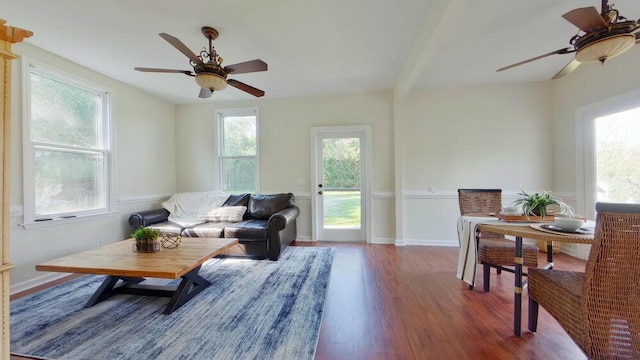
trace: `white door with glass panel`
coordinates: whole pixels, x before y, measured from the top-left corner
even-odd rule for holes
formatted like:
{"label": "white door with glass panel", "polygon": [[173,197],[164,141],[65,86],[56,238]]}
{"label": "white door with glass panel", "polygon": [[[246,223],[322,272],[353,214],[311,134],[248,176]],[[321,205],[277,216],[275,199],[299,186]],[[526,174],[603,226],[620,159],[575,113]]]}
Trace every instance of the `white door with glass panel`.
{"label": "white door with glass panel", "polygon": [[312,196],[313,218],[313,235],[316,240],[351,241],[367,241],[366,221],[368,212],[367,192],[367,141],[369,131],[367,127],[332,127],[330,128],[312,128],[313,163],[312,178],[313,191]]}

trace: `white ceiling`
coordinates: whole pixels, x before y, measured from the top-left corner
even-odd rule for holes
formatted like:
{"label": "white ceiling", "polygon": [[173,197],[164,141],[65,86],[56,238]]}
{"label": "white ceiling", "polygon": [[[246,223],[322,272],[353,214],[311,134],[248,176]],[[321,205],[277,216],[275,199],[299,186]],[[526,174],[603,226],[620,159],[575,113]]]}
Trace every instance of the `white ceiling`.
{"label": "white ceiling", "polygon": [[[548,80],[570,60],[573,55],[556,55],[500,73],[494,71],[499,67],[565,47],[578,30],[560,16],[577,7],[600,6],[600,0],[494,0],[480,1],[458,0],[226,0],[135,0],[90,1],[86,0],[39,1],[35,0],[1,0],[0,17],[8,20],[8,25],[32,30],[34,34],[27,42],[116,79],[177,103],[192,103],[252,99],[250,95],[231,87],[205,100],[197,98],[199,89],[192,78],[181,74],[145,73],[134,71],[135,66],[190,70],[188,59],[157,34],[165,32],[178,38],[197,54],[208,43],[199,30],[205,25],[217,28],[221,35],[213,43],[226,65],[260,58],[269,64],[269,71],[230,77],[266,91],[265,98],[304,96],[402,88],[406,90]],[[640,0],[614,0],[617,9],[628,18],[640,19]],[[605,66],[613,64],[616,59],[610,59]]]}

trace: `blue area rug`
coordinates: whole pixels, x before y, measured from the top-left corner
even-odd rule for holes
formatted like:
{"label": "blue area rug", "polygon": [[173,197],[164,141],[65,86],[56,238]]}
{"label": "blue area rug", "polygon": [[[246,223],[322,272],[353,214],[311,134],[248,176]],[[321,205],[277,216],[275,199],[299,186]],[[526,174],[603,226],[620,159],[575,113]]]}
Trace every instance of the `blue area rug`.
{"label": "blue area rug", "polygon": [[212,259],[202,266],[200,275],[213,284],[170,315],[161,314],[169,299],[134,295],[117,295],[90,308],[83,307],[105,277],[85,276],[11,302],[11,352],[60,359],[314,359],[334,252],[333,248],[287,247],[279,261],[236,259]]}

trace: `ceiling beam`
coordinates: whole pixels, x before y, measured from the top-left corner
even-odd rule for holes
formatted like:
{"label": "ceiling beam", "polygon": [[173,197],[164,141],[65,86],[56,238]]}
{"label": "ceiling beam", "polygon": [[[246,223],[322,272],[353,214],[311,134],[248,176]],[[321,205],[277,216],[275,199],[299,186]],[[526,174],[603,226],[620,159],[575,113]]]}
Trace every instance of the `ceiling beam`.
{"label": "ceiling beam", "polygon": [[427,13],[426,19],[419,31],[411,51],[403,67],[394,87],[394,97],[396,101],[406,98],[409,94],[422,74],[426,69],[437,49],[437,45],[441,40],[444,34],[444,30],[454,21],[454,16],[467,0],[432,0]]}

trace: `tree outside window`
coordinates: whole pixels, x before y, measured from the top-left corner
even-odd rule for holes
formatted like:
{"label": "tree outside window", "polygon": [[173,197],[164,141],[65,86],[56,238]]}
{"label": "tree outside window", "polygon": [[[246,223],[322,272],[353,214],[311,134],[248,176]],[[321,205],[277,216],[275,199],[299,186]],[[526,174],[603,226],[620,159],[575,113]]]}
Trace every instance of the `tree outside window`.
{"label": "tree outside window", "polygon": [[640,157],[640,117],[640,108],[622,112],[596,119],[596,137],[597,201],[626,202],[635,203],[640,202],[640,166],[637,161]]}
{"label": "tree outside window", "polygon": [[256,192],[257,184],[257,156],[258,152],[257,133],[257,116],[255,111],[251,110],[250,111],[240,112],[219,113],[220,129],[220,162],[221,184],[223,191],[231,193],[252,193]]}
{"label": "tree outside window", "polygon": [[25,223],[47,219],[52,220],[71,216],[88,215],[104,212],[111,210],[109,174],[110,144],[108,127],[109,97],[107,91],[78,79],[73,79],[54,70],[31,64],[28,64],[28,83],[25,89],[30,111],[25,112],[26,135],[24,144],[25,164]]}

